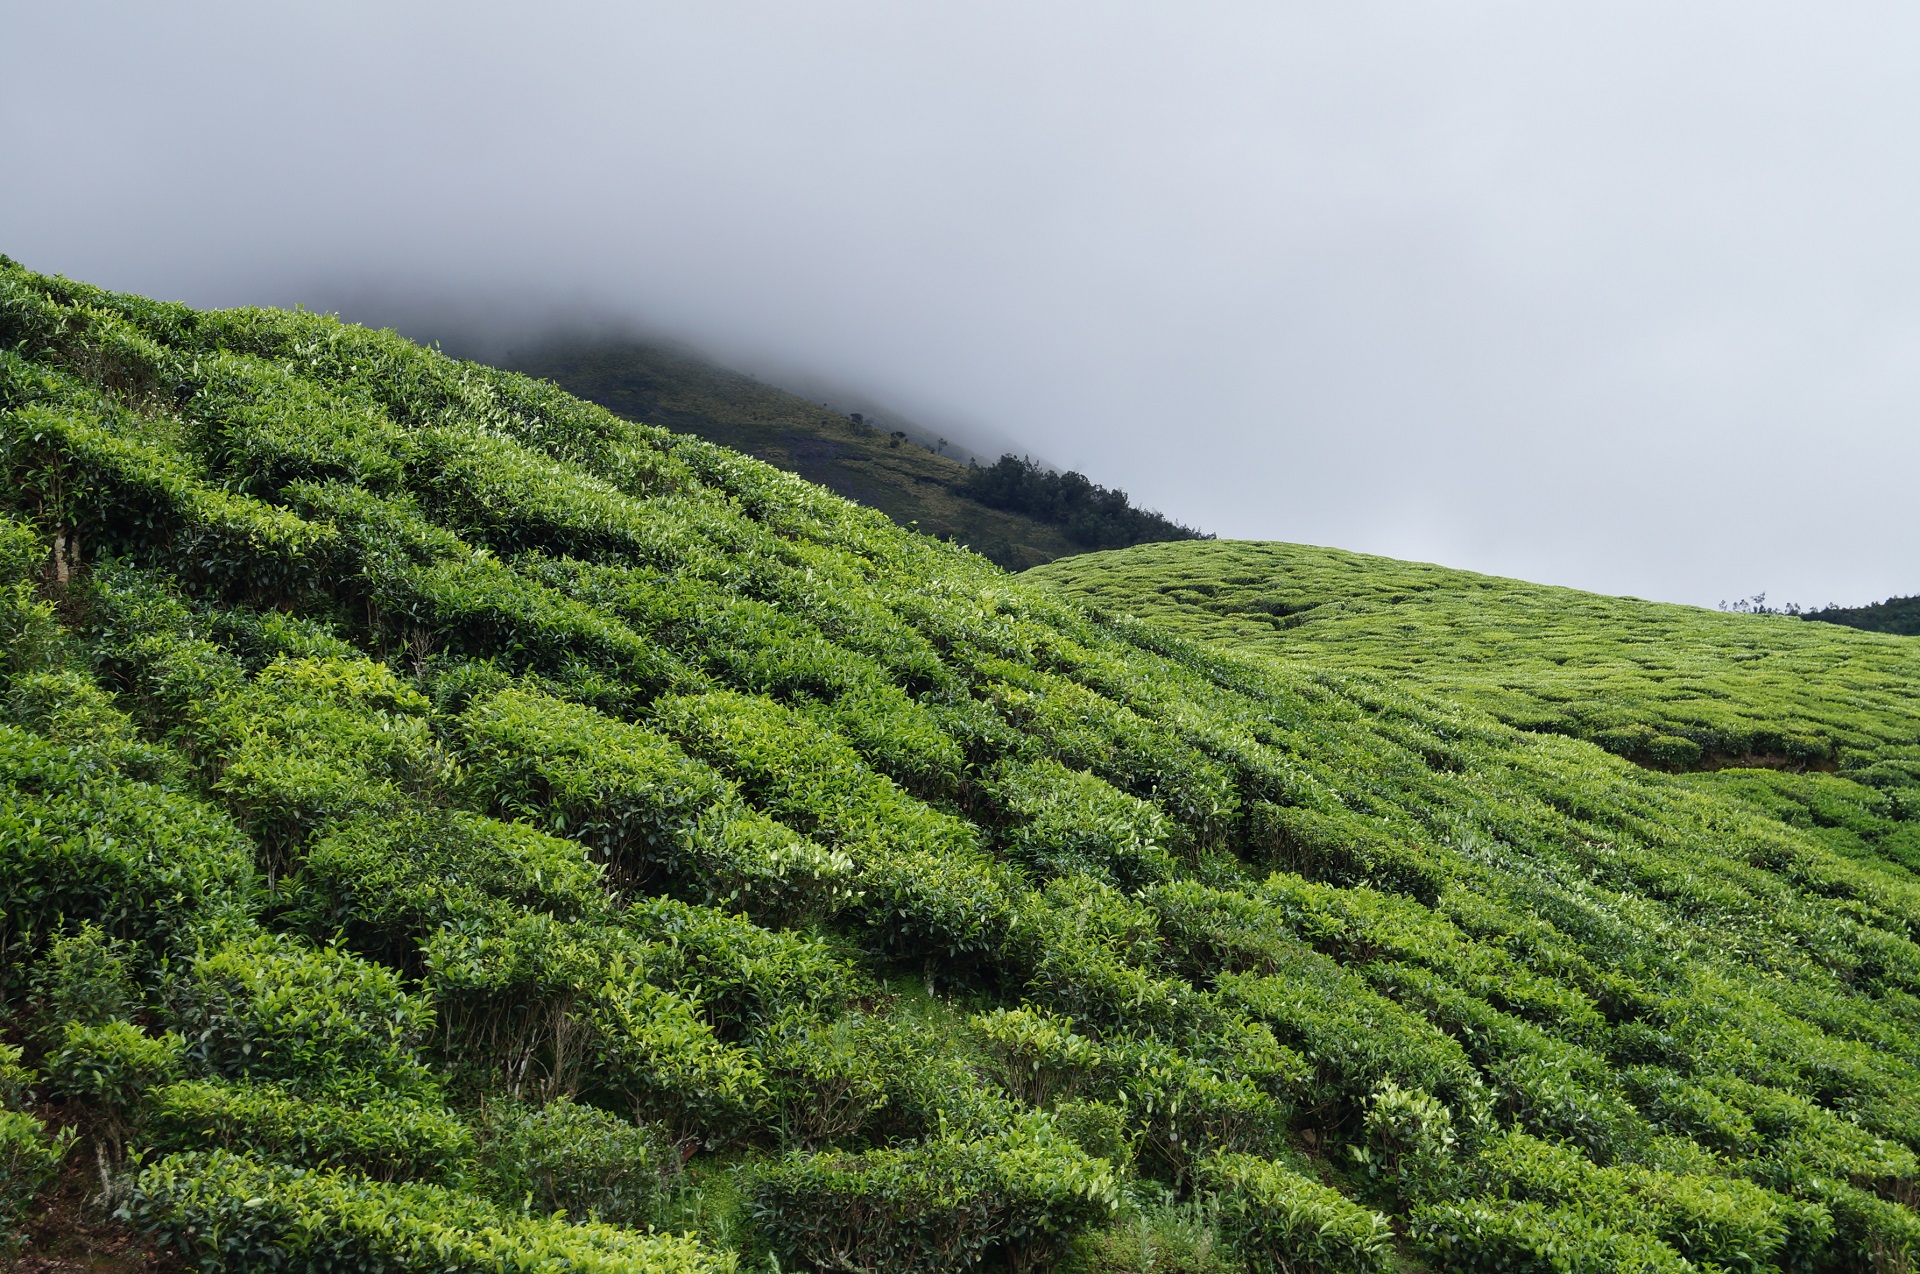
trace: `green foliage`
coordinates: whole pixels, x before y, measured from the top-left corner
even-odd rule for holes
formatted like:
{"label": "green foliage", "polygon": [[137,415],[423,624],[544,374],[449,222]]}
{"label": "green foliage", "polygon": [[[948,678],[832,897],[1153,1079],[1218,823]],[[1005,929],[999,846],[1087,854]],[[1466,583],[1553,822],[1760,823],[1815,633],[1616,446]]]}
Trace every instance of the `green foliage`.
{"label": "green foliage", "polygon": [[768,1071],[776,1127],[783,1145],[805,1150],[854,1143],[890,1102],[895,1077],[915,1061],[905,1040],[886,1023],[856,1012],[829,1021],[789,1013],[770,1027],[757,1045]]}
{"label": "green foliage", "polygon": [[1413,1236],[1431,1252],[1440,1270],[1465,1274],[1685,1274],[1697,1268],[1656,1238],[1610,1228],[1574,1209],[1550,1208],[1534,1202],[1511,1203],[1504,1200],[1480,1200],[1458,1204],[1424,1205],[1413,1212]]}
{"label": "green foliage", "polygon": [[461,719],[467,740],[468,784],[489,805],[509,815],[541,822],[593,849],[621,886],[638,889],[660,876],[703,902],[735,904],[770,922],[790,924],[829,916],[850,900],[848,856],[821,848],[744,805],[731,783],[651,730],[610,719],[588,708],[520,690],[508,690],[468,707]]}
{"label": "green foliage", "polygon": [[1276,1163],[1244,1155],[1225,1155],[1202,1164],[1202,1176],[1220,1195],[1219,1225],[1228,1242],[1255,1274],[1285,1274],[1296,1269],[1312,1269],[1334,1274],[1375,1274],[1389,1269],[1389,1248],[1392,1232],[1385,1218],[1344,1198],[1339,1192],[1294,1173]]}
{"label": "green foliage", "polygon": [[215,1077],[276,1082],[296,1092],[332,1092],[359,1086],[413,1092],[431,1087],[431,1076],[418,1054],[434,1019],[430,1000],[407,990],[394,971],[335,948],[310,948],[291,939],[264,934],[230,943],[195,957],[174,992],[174,1018],[186,1036],[192,1063]]}
{"label": "green foliage", "polygon": [[80,748],[130,778],[165,783],[177,777],[178,759],[142,739],[134,722],[92,678],[70,668],[56,671],[24,672],[13,679],[10,712],[16,721],[58,745]]}
{"label": "green foliage", "polygon": [[564,1212],[573,1218],[641,1228],[658,1200],[665,1175],[679,1166],[678,1155],[659,1128],[634,1124],[598,1109],[562,1098],[538,1106],[510,1100],[486,1106],[479,1121],[478,1175],[488,1195],[507,1205],[521,1205],[534,1216]]}
{"label": "green foliage", "polygon": [[1177,1203],[1170,1198],[1154,1199],[1125,1208],[1112,1226],[1083,1234],[1061,1268],[1064,1274],[1242,1274],[1246,1267],[1226,1249],[1220,1237],[1215,1200],[1210,1196]]}
{"label": "green foliage", "polygon": [[1046,469],[1029,459],[1004,453],[992,466],[971,468],[961,492],[993,508],[1016,511],[1062,527],[1075,543],[1092,551],[1142,543],[1212,538],[1154,512],[1131,507],[1125,492],[1101,487],[1075,471],[1061,473]]}
{"label": "green foliage", "polygon": [[333,826],[311,845],[288,892],[297,898],[307,926],[320,933],[340,933],[357,948],[372,954],[398,955],[441,924],[486,915],[502,904],[573,918],[604,908],[600,872],[576,842],[555,837],[523,824],[500,822],[459,811],[441,812],[414,807],[379,815],[367,815]]}
{"label": "green foliage", "polygon": [[1022,1120],[997,1136],[977,1141],[942,1138],[921,1146],[867,1152],[863,1155],[795,1153],[759,1172],[754,1185],[753,1211],[779,1250],[820,1269],[921,1271],[952,1270],[975,1265],[991,1247],[1000,1247],[1014,1270],[1043,1269],[1081,1229],[1110,1215],[1119,1204],[1107,1162],[1089,1157],[1042,1116]]}
{"label": "green foliage", "polygon": [[1800,1240],[1799,1265],[1816,1256],[1833,1228],[1822,1208],[1798,1204],[1747,1182],[1715,1175],[1674,1173],[1638,1166],[1598,1168],[1569,1148],[1511,1132],[1488,1145],[1479,1169],[1503,1198],[1574,1207],[1587,1215],[1605,1217],[1613,1228],[1654,1236],[1691,1261],[1731,1269],[1764,1269],[1776,1262],[1792,1233]]}
{"label": "green foliage", "polygon": [[47,1088],[52,1095],[82,1103],[92,1111],[107,1136],[117,1143],[128,1128],[149,1091],[180,1078],[185,1042],[175,1033],[153,1038],[126,1021],[111,1021],[96,1025],[69,1022],[62,1032],[57,1046],[47,1056]]}
{"label": "green foliage", "polygon": [[17,1251],[18,1237],[15,1229],[41,1190],[54,1179],[75,1137],[75,1129],[67,1128],[50,1135],[41,1120],[23,1113],[0,1109],[0,1257]]}
{"label": "green foliage", "polygon": [[22,1064],[23,1051],[17,1046],[0,1044],[0,1109],[19,1110],[31,1104],[35,1082],[39,1077],[36,1071]]}
{"label": "green foliage", "polygon": [[1191,543],[1048,571],[1107,570],[1187,631],[1265,642],[1235,653],[1072,602],[747,458],[579,403],[555,389],[314,315],[167,307],[0,265],[0,705],[0,1027],[48,1076],[0,1056],[0,1088],[153,1171],[142,1215],[207,1266],[582,1268],[707,1260],[604,1223],[693,1225],[711,1251],[882,1267],[1379,1268],[1380,1213],[1455,1268],[1896,1269],[1915,1258],[1920,1222],[1920,727],[1910,643],[1758,615],[1714,616],[1307,550]]}
{"label": "green foliage", "polygon": [[1407,894],[1431,906],[1436,900],[1445,878],[1427,855],[1400,842],[1351,814],[1327,814],[1306,808],[1284,807],[1261,801],[1249,811],[1247,842],[1271,866],[1344,885],[1367,885]]}
{"label": "green foliage", "polygon": [[131,969],[126,943],[110,939],[93,923],[84,923],[77,931],[55,935],[31,980],[41,1019],[57,1034],[69,1025],[98,1026],[114,1020],[133,1016],[142,999]]}
{"label": "green foliage", "polygon": [[247,1152],[260,1159],[292,1166],[337,1167],[379,1180],[457,1181],[465,1174],[475,1149],[471,1130],[436,1103],[415,1098],[374,1093],[362,1102],[344,1104],[310,1092],[295,1092],[275,1083],[191,1081],[161,1087],[149,1095],[141,1121],[145,1143],[163,1151],[216,1149]]}
{"label": "green foliage", "polygon": [[1457,1145],[1451,1109],[1420,1089],[1405,1089],[1386,1078],[1368,1099],[1363,1124],[1364,1140],[1348,1147],[1351,1158],[1368,1176],[1391,1186],[1396,1196],[1403,1200],[1449,1194],[1462,1174],[1454,1157]]}
{"label": "green foliage", "polygon": [[736,1267],[730,1256],[711,1253],[689,1237],[651,1234],[510,1211],[469,1194],[425,1184],[385,1184],[345,1173],[267,1165],[243,1155],[215,1151],[170,1155],[141,1170],[124,1210],[132,1221],[180,1249],[206,1269],[239,1271],[266,1268],[326,1269],[361,1274],[445,1274],[468,1271],[565,1269],[597,1274],[639,1269],[660,1274],[726,1274]]}
{"label": "green foliage", "polygon": [[1095,775],[1073,771],[1048,757],[1030,763],[1003,761],[991,775],[994,797],[1007,812],[1010,824],[1002,839],[1008,855],[1042,877],[1080,873],[1093,875],[1128,889],[1168,877],[1174,869],[1163,842],[1170,836],[1166,818],[1155,804],[1118,791]]}
{"label": "green foliage", "polygon": [[765,1076],[755,1057],[718,1041],[711,1027],[684,997],[646,982],[617,958],[609,964],[587,1010],[586,1021],[594,1037],[592,1067],[597,1086],[628,1101],[637,1117],[665,1121],[684,1137],[704,1132],[717,1141],[726,1139],[722,1130],[739,1125],[756,1113],[764,1102]]}
{"label": "green foliage", "polygon": [[193,799],[90,767],[87,756],[0,725],[0,865],[0,951],[16,952],[3,966],[14,978],[24,971],[23,953],[65,922],[92,922],[108,934],[164,949],[205,913],[248,902],[255,883],[252,848],[219,811]]}
{"label": "green foliage", "polygon": [[1100,1063],[1101,1051],[1093,1041],[1074,1033],[1072,1019],[1030,1008],[997,1010],[973,1017],[973,1025],[983,1038],[994,1060],[996,1076],[1012,1098],[1026,1105],[1050,1106],[1057,1096],[1069,1096]]}

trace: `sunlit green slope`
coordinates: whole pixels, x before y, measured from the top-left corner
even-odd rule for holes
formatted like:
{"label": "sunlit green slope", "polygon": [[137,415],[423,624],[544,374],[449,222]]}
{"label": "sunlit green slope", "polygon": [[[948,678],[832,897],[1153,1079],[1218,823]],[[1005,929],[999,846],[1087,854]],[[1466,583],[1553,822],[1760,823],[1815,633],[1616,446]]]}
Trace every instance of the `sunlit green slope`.
{"label": "sunlit green slope", "polygon": [[1739,794],[1855,853],[1866,846],[1920,869],[1920,812],[1920,643],[1777,615],[1732,614],[1595,594],[1331,549],[1279,543],[1216,542],[1140,547],[1049,564],[1027,576],[1102,609],[1147,618],[1192,637],[1260,653],[1424,686],[1479,708],[1517,728],[1581,737],[1643,764],[1676,771],[1718,771],[1691,780]]}
{"label": "sunlit green slope", "polygon": [[555,1270],[1219,1271],[1895,1269],[1920,1252],[1920,880],[1734,801],[1564,735],[1527,732],[1394,679],[1221,652],[1140,622],[1094,616],[1046,589],[733,452],[618,418],[547,387],[305,313],[188,311],[3,268],[0,272],[0,566],[6,685],[0,737],[0,1208],[10,1226],[48,1173],[106,1174],[123,1214],[206,1269]]}

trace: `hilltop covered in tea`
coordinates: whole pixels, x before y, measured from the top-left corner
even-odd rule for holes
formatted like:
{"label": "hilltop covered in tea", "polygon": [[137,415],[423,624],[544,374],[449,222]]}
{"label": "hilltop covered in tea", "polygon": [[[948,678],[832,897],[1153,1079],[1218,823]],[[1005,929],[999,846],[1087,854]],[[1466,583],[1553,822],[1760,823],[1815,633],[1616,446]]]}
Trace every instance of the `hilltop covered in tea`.
{"label": "hilltop covered in tea", "polygon": [[1100,614],[746,457],[591,407],[549,386],[306,313],[188,310],[6,268],[0,276],[0,457],[5,463],[6,724],[0,727],[0,901],[7,1225],[31,1221],[38,1178],[67,1170],[106,1180],[123,1217],[206,1269],[717,1270],[1645,1270],[1900,1268],[1919,1247],[1920,880],[1727,795],[1335,661],[1269,662]]}

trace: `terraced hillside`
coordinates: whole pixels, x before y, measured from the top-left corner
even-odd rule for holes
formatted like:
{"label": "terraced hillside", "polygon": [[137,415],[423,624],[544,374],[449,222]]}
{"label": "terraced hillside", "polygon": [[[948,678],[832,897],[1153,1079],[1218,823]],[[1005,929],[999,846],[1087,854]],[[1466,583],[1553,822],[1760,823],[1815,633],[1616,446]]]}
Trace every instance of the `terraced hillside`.
{"label": "terraced hillside", "polygon": [[33,1225],[39,1184],[62,1170],[101,1182],[126,1222],[205,1269],[568,1270],[1635,1271],[1906,1269],[1920,1249],[1920,880],[1711,790],[1381,677],[1225,653],[1144,623],[1101,616],[737,453],[622,419],[543,385],[305,313],[193,312],[5,267],[0,272],[0,439],[6,695],[0,804],[0,1165],[6,1224]]}

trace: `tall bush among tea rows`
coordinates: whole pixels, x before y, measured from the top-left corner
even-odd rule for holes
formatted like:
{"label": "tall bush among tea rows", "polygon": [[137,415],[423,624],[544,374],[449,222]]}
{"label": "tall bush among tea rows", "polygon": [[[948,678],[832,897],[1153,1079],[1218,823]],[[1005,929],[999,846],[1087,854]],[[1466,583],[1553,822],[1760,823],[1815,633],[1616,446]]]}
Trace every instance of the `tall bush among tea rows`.
{"label": "tall bush among tea rows", "polygon": [[1136,620],[1098,615],[752,460],[603,412],[552,389],[309,313],[194,311],[40,276],[0,265],[0,673],[0,1011],[0,1223],[11,1227],[81,1138],[123,1217],[207,1268],[1020,1270],[1339,1270],[1907,1268],[1920,1248],[1919,882],[1889,853],[1827,833],[1848,819],[1892,845],[1903,742],[1881,738],[1873,811],[1799,776],[1684,780],[1376,678],[1229,655]]}

